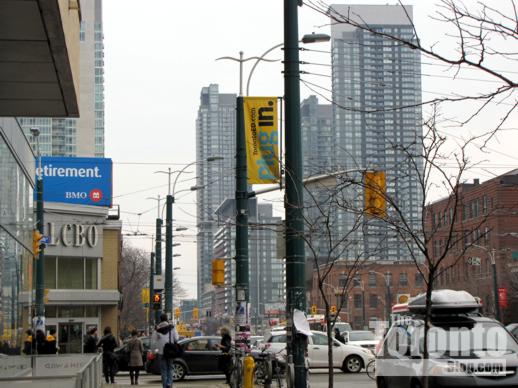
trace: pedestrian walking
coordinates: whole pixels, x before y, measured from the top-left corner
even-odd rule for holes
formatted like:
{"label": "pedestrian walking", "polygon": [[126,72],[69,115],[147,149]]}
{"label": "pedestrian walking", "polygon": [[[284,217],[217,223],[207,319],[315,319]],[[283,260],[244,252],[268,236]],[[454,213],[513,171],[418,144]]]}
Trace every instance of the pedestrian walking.
{"label": "pedestrian walking", "polygon": [[35,340],[36,342],[36,348],[37,354],[47,354],[47,349],[48,351],[47,344],[47,340],[44,332],[40,329],[39,328],[36,332]]}
{"label": "pedestrian walking", "polygon": [[117,340],[113,335],[110,327],[106,327],[104,330],[104,334],[103,336],[97,345],[97,348],[102,348],[103,356],[103,371],[106,383],[115,384],[115,376],[117,369],[117,363],[116,356],[114,351],[117,347]]}
{"label": "pedestrian walking", "polygon": [[345,339],[343,335],[341,335],[340,330],[338,328],[334,328],[334,336],[336,340],[344,344],[345,344]]}
{"label": "pedestrian walking", "polygon": [[133,330],[131,334],[131,338],[128,344],[129,360],[129,371],[130,375],[131,385],[138,385],[138,381],[140,369],[143,367],[143,361],[142,357],[144,351],[142,341],[138,338],[138,334],[137,330]]}
{"label": "pedestrian walking", "polygon": [[218,367],[225,375],[227,384],[230,384],[230,378],[231,354],[230,355],[231,348],[231,344],[232,340],[231,338],[229,329],[225,327],[220,328],[221,340],[220,344],[217,344],[216,347],[220,349],[222,353],[218,359]]}
{"label": "pedestrian walking", "polygon": [[173,359],[164,356],[164,347],[166,343],[176,343],[179,339],[178,334],[173,324],[169,323],[166,314],[162,314],[160,318],[160,322],[157,326],[152,338],[155,350],[157,349],[163,388],[171,388],[173,384],[172,369]]}
{"label": "pedestrian walking", "polygon": [[47,336],[46,341],[47,339],[46,348],[46,354],[56,354],[58,350],[57,343],[56,334],[56,330],[55,328],[51,328],[48,335]]}
{"label": "pedestrian walking", "polygon": [[26,355],[32,355],[33,353],[33,334],[32,330],[29,329],[25,331],[26,336],[23,346],[23,353]]}
{"label": "pedestrian walking", "polygon": [[83,347],[84,354],[85,353],[97,353],[97,328],[95,327],[89,330],[86,337],[85,336],[85,341]]}

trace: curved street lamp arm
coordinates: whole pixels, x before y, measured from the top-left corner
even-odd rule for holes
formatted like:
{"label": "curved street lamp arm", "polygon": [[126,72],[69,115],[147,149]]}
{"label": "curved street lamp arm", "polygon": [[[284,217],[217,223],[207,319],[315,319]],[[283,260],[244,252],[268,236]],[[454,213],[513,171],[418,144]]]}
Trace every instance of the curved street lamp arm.
{"label": "curved street lamp arm", "polygon": [[268,60],[263,58],[272,51],[284,45],[284,43],[280,43],[272,47],[266,51],[259,57],[253,57],[257,59],[250,71],[249,74],[247,82],[246,90],[246,94],[248,97],[249,93],[249,90],[251,78],[253,73],[259,62],[263,61],[274,62],[278,60]]}

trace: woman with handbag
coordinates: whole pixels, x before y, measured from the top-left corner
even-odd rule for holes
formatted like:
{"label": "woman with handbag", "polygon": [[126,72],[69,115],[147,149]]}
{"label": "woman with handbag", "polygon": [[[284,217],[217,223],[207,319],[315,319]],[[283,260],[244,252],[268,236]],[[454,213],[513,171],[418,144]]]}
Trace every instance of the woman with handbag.
{"label": "woman with handbag", "polygon": [[144,351],[142,341],[138,337],[138,333],[136,329],[131,332],[131,338],[128,344],[129,360],[129,371],[130,375],[131,385],[138,385],[138,381],[140,369],[143,367],[143,361],[142,357]]}
{"label": "woman with handbag", "polygon": [[164,354],[164,348],[166,344],[177,343],[179,339],[179,337],[174,325],[169,323],[166,314],[162,314],[160,318],[161,322],[157,325],[155,333],[153,335],[152,342],[158,354],[163,388],[171,388],[173,384],[172,372],[173,358]]}

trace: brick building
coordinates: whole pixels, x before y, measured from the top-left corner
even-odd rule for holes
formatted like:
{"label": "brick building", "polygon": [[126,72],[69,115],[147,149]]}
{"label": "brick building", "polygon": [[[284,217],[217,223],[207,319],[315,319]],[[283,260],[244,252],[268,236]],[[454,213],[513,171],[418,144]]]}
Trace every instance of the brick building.
{"label": "brick building", "polygon": [[[327,300],[333,305],[339,306],[342,302],[343,307],[340,316],[342,322],[349,322],[354,329],[368,328],[371,321],[380,321],[387,320],[391,308],[394,304],[405,301],[407,297],[414,296],[425,291],[425,285],[422,277],[413,261],[388,261],[368,262],[362,265],[357,271],[352,269],[349,261],[341,260],[335,263],[324,283],[324,290]],[[309,305],[316,305],[318,314],[324,314],[324,302],[318,287],[318,272],[313,271]],[[343,298],[341,290],[346,286],[347,290]]]}
{"label": "brick building", "polygon": [[495,315],[495,301],[493,289],[493,272],[491,264],[492,256],[496,262],[497,283],[501,296],[500,304],[504,323],[518,322],[518,169],[481,183],[477,178],[471,183],[464,183],[458,189],[459,194],[456,202],[453,196],[444,198],[428,206],[426,210],[426,227],[429,238],[428,250],[434,259],[438,260],[446,250],[446,255],[441,265],[435,288],[465,290],[481,298],[487,315]]}

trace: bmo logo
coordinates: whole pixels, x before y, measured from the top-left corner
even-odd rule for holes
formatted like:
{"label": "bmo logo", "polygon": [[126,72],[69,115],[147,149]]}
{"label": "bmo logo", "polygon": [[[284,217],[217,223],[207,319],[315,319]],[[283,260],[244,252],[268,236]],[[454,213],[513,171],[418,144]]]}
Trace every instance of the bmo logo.
{"label": "bmo logo", "polygon": [[65,192],[65,198],[68,199],[87,199],[88,196],[86,192]]}
{"label": "bmo logo", "polygon": [[101,190],[97,189],[90,190],[89,197],[92,202],[99,202],[102,200],[103,196],[103,194]]}

